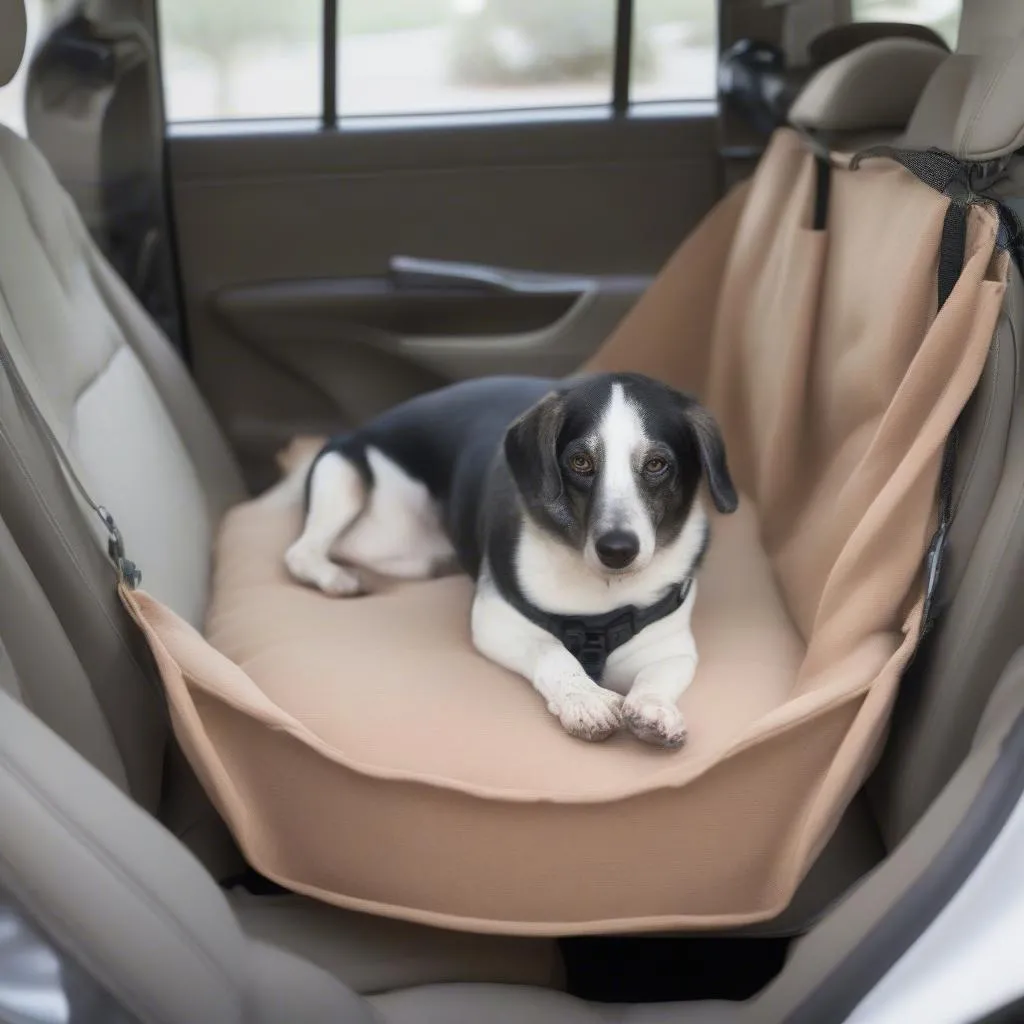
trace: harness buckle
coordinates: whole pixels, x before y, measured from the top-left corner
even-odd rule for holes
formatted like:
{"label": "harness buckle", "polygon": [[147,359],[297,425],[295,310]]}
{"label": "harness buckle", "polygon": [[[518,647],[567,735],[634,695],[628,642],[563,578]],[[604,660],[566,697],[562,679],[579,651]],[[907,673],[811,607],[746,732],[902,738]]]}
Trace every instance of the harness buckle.
{"label": "harness buckle", "polygon": [[610,653],[630,640],[636,633],[633,611],[628,611],[601,626],[588,628],[586,623],[578,620],[566,622],[562,630],[562,643],[579,662],[590,677],[599,682]]}
{"label": "harness buckle", "polygon": [[587,629],[582,622],[571,622],[565,625],[562,638],[563,644],[567,649],[580,663],[591,678],[598,680],[604,668],[609,653],[606,630]]}

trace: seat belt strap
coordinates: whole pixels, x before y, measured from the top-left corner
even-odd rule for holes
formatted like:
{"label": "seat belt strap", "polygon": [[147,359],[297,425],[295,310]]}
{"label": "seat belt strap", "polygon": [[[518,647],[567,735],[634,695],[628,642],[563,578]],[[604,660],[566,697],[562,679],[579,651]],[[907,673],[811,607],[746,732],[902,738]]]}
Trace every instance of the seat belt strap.
{"label": "seat belt strap", "polygon": [[119,582],[132,591],[141,583],[141,572],[135,563],[126,556],[123,536],[112,514],[106,508],[95,501],[81,480],[65,450],[58,440],[31,393],[3,337],[0,332],[0,362],[18,400],[36,423],[46,442],[61,465],[74,488],[86,504],[101,521],[108,535],[108,554],[115,568]]}

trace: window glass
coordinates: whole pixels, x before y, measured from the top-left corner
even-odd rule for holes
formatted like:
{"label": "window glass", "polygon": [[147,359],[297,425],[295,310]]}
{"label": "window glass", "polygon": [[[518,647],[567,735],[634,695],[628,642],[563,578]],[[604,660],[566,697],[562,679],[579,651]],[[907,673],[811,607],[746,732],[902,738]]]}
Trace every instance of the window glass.
{"label": "window glass", "polygon": [[955,47],[957,36],[962,0],[852,0],[852,13],[855,21],[892,21],[921,24],[933,29],[946,40],[951,47]]}
{"label": "window glass", "polygon": [[44,29],[53,18],[57,4],[52,0],[26,0],[27,26],[26,55],[16,76],[8,85],[0,89],[0,122],[20,134],[25,135],[24,107],[25,81],[29,55],[37,43]]}
{"label": "window glass", "polygon": [[105,989],[47,936],[4,891],[0,888],[0,1021],[12,1024],[139,1024],[138,1020],[115,1001]]}
{"label": "window glass", "polygon": [[322,105],[322,3],[318,0],[158,0],[165,96],[168,121],[184,121],[297,117],[319,118]]}
{"label": "window glass", "polygon": [[630,97],[633,102],[713,99],[716,94],[717,57],[717,0],[635,0]]}
{"label": "window glass", "polygon": [[338,75],[338,109],[342,116],[508,110],[609,103],[612,96],[616,0],[341,0]]}

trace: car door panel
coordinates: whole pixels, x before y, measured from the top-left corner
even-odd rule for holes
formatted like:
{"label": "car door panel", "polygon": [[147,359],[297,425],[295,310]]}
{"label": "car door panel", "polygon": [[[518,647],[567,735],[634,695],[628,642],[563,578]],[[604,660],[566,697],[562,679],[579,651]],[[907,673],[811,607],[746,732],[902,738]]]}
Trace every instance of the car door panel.
{"label": "car door panel", "polygon": [[680,240],[716,199],[719,189],[714,120],[708,116],[514,120],[408,127],[369,126],[333,131],[172,132],[169,143],[175,224],[190,342],[196,375],[256,485],[270,478],[273,454],[295,433],[344,429],[419,391],[468,376],[499,373],[565,374],[587,357],[624,315]]}

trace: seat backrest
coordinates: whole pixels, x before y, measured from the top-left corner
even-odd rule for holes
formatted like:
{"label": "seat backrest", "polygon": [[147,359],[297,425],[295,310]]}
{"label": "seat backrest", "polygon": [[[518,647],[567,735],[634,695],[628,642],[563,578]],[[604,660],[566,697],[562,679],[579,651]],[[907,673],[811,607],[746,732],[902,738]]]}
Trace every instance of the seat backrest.
{"label": "seat backrest", "polygon": [[[5,648],[6,628],[0,635],[0,820],[18,825],[0,830],[0,916],[8,942],[19,929],[22,951],[33,950],[35,991],[48,982],[67,997],[76,1019],[95,1019],[98,1011],[107,1019],[242,1024],[300,1021],[319,1024],[368,1024],[375,1019],[369,1007],[341,983],[311,963],[244,934],[223,893],[187,850],[13,698],[23,687]],[[47,980],[45,969],[49,963],[64,968]],[[126,1013],[112,1014],[111,1002]]]}
{"label": "seat backrest", "polygon": [[[181,368],[174,365],[168,345],[97,250],[73,205],[34,146],[5,129],[0,134],[0,216],[5,228],[0,254],[0,326],[6,344],[59,442],[76,463],[87,485],[115,515],[128,546],[147,567],[147,586],[193,622],[200,621],[205,605],[209,557],[213,531],[225,507],[242,492],[225,443]],[[190,406],[188,420],[176,419],[173,405]]]}
{"label": "seat backrest", "polygon": [[[1020,371],[1024,350],[1024,289],[1019,264],[1012,268],[1003,310],[981,382],[961,419],[957,447],[953,518],[939,585],[940,617],[903,681],[889,739],[868,791],[884,838],[890,846],[907,834],[967,755],[977,724],[997,678],[1020,641],[1019,603],[1024,572],[1024,384]],[[898,146],[915,150],[940,149],[972,165],[976,186],[1007,199],[1021,168],[1018,150],[1024,140],[1024,5],[1017,0],[965,0],[957,52],[943,61],[926,86]]]}
{"label": "seat backrest", "polygon": [[[115,516],[132,556],[145,567],[145,585],[196,624],[204,615],[213,533],[225,508],[245,495],[241,477],[223,437],[177,355],[95,247],[75,207],[32,144],[0,126],[0,336],[48,424],[88,488]],[[155,814],[160,808],[168,733],[163,706],[147,652],[115,597],[103,530],[74,493],[53,452],[7,374],[0,372],[0,514],[93,687],[109,735],[91,718],[97,729],[89,742],[69,736],[84,751],[112,741],[130,793]],[[25,16],[23,0],[0,0],[0,86],[9,82],[23,54]],[[49,706],[60,703],[59,689]]]}

